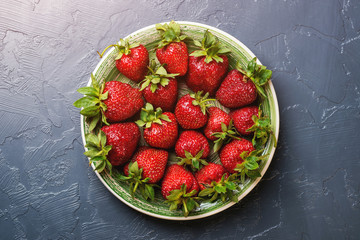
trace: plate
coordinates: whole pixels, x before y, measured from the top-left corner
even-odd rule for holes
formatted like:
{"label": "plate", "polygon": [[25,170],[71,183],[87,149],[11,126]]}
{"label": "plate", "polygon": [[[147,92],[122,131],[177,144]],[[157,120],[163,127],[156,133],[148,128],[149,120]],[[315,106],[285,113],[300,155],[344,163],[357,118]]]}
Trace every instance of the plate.
{"label": "plate", "polygon": [[[100,174],[95,170],[96,174],[105,187],[116,197],[131,208],[148,215],[159,218],[170,220],[191,220],[198,219],[210,216],[220,212],[234,205],[236,203],[231,201],[223,202],[221,200],[211,203],[201,203],[199,208],[192,212],[185,218],[181,210],[170,211],[167,204],[163,202],[163,198],[158,190],[154,201],[146,201],[139,195],[135,193],[135,198],[132,198],[129,192],[129,185],[125,182],[119,182],[114,180],[106,170]],[[241,42],[229,34],[223,31],[213,27],[199,23],[183,21],[177,21],[181,28],[182,33],[194,39],[201,40],[205,31],[208,29],[214,35],[232,51],[227,55],[229,59],[229,69],[233,69],[238,61],[244,66],[246,62],[256,56]],[[128,83],[135,87],[135,84],[120,74],[115,65],[114,59],[116,56],[115,49],[112,47],[97,65],[93,73],[97,79],[101,79],[107,81],[116,80]],[[150,59],[155,59],[155,49],[160,38],[154,24],[134,32],[126,37],[131,43],[138,42],[142,44],[148,49]],[[265,87],[267,98],[261,102],[264,115],[268,115],[270,117],[273,130],[277,140],[279,132],[279,115],[278,104],[275,91],[271,81]],[[261,176],[263,176],[268,168],[275,152],[274,139],[270,138],[267,143],[263,155],[269,156],[261,162],[260,167]],[[261,177],[252,180],[248,179],[243,183],[239,185],[240,190],[235,192],[239,201],[247,195],[260,181]],[[85,122],[83,116],[81,116],[81,131],[83,143],[85,147],[85,135],[88,131],[88,127]],[[186,84],[179,84],[179,97],[187,93]],[[219,163],[220,161],[217,153],[212,153],[208,160]],[[187,42],[189,51],[196,50],[195,46],[190,42]],[[215,105],[228,112],[228,110],[216,102]],[[139,145],[146,144],[142,138]],[[92,83],[90,78],[88,86]],[[258,60],[258,64],[262,63]]]}

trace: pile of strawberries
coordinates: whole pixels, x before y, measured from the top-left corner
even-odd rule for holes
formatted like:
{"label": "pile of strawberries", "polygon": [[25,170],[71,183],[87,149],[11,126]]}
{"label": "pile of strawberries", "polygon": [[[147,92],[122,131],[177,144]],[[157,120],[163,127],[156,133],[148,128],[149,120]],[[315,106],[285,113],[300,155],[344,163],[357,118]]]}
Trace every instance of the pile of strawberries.
{"label": "pile of strawberries", "polygon": [[[155,26],[161,37],[156,53],[158,65],[154,59],[150,60],[148,50],[142,44],[133,44],[121,39],[119,43],[108,47],[115,47],[118,54],[115,59],[116,66],[123,75],[138,84],[138,89],[119,81],[110,81],[101,83],[91,74],[92,86],[79,88],[78,92],[86,96],[74,102],[74,106],[82,108],[80,113],[84,115],[89,127],[89,133],[85,135],[87,152],[83,153],[90,158],[90,163],[94,163],[97,171],[101,172],[106,169],[115,178],[129,183],[131,195],[138,191],[147,200],[153,200],[155,194],[154,185],[160,186],[163,197],[173,211],[182,206],[185,217],[203,201],[214,201],[219,198],[223,201],[231,200],[237,201],[234,191],[240,186],[236,183],[246,179],[259,177],[259,162],[266,157],[261,154],[269,138],[273,136],[269,118],[261,114],[260,100],[267,97],[262,87],[271,77],[272,72],[265,67],[256,63],[256,58],[249,61],[245,69],[238,64],[236,68],[229,71],[229,62],[227,54],[231,51],[224,45],[209,30],[205,31],[202,41],[193,39],[193,44],[200,49],[189,53],[185,40],[190,41],[185,35],[181,35],[180,26],[173,21],[168,24]],[[179,98],[177,84],[184,80],[190,92]],[[210,162],[208,158],[211,152],[218,152],[221,164]],[[175,152],[178,160],[177,164],[167,164],[171,150]],[[230,109],[230,114],[213,105],[215,101]],[[145,141],[147,146],[138,146],[141,136]],[[120,171],[112,171],[114,166]]]}

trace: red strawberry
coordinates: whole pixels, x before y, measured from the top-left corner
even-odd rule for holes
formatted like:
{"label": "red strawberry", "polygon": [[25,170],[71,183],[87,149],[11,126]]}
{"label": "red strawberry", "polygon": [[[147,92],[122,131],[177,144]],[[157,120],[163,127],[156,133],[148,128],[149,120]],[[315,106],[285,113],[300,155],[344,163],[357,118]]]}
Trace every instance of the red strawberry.
{"label": "red strawberry", "polygon": [[245,107],[234,111],[229,114],[233,118],[235,128],[243,135],[248,135],[253,134],[252,143],[256,149],[261,149],[265,145],[271,135],[273,138],[274,144],[276,147],[276,138],[272,130],[271,122],[269,116],[262,116],[262,110],[256,106],[251,106],[249,107]]}
{"label": "red strawberry", "polygon": [[178,208],[179,205],[182,205],[184,215],[188,216],[189,212],[194,209],[198,205],[192,197],[196,196],[196,195],[199,190],[199,186],[195,178],[192,173],[184,169],[183,167],[176,164],[168,166],[163,179],[161,188],[161,192],[163,196],[166,201],[170,206],[170,210],[174,210]]}
{"label": "red strawberry", "polygon": [[156,24],[156,28],[159,32],[161,34],[162,40],[159,44],[157,51],[156,49],[156,54],[157,58],[162,65],[164,64],[165,69],[170,73],[178,73],[180,77],[187,73],[188,65],[188,50],[186,45],[183,41],[186,37],[185,35],[181,35],[180,26],[172,20],[169,24],[160,25],[162,24]]}
{"label": "red strawberry", "polygon": [[200,198],[206,196],[210,198],[210,202],[212,202],[219,198],[224,202],[228,199],[230,199],[235,202],[239,201],[238,200],[233,191],[236,190],[237,186],[234,182],[237,182],[236,174],[230,175],[230,177],[226,170],[221,164],[210,163],[206,166],[205,166],[196,173],[195,176],[200,186],[201,191],[199,193]]}
{"label": "red strawberry", "polygon": [[110,122],[117,122],[122,121],[131,117],[140,110],[144,103],[141,92],[137,89],[132,87],[128,84],[117,81],[111,81],[105,83],[105,87],[103,93],[108,92],[108,98],[102,101],[107,106],[107,110],[105,112],[106,119]]}
{"label": "red strawberry", "polygon": [[224,54],[231,51],[221,44],[218,39],[207,30],[201,43],[194,39],[194,44],[203,50],[198,50],[191,53],[189,59],[189,66],[188,73],[186,76],[186,84],[192,91],[196,92],[198,91],[209,92],[210,96],[214,96],[217,89],[220,86],[221,82],[225,76],[229,65],[228,58]]}
{"label": "red strawberry", "polygon": [[149,199],[154,200],[154,190],[152,185],[160,181],[164,174],[168,158],[168,151],[156,149],[144,146],[139,148],[138,152],[134,155],[130,163],[124,166],[124,173],[126,177],[120,177],[120,180],[125,180],[130,183],[130,192],[133,196],[137,189],[140,188],[140,191],[145,199],[151,198]]}
{"label": "red strawberry", "polygon": [[160,66],[155,73],[151,67],[151,74],[145,77],[144,81],[140,90],[143,90],[143,94],[147,102],[151,103],[155,108],[160,107],[165,112],[169,111],[173,111],[176,103],[178,91],[178,84],[175,78],[173,78],[179,74],[168,74],[164,68],[164,67]]}
{"label": "red strawberry", "polygon": [[107,145],[111,145],[112,147],[107,156],[108,159],[112,165],[116,166],[121,165],[127,162],[132,156],[136,148],[140,138],[141,134],[137,125],[131,122],[132,123],[120,123],[112,124],[108,126],[104,126],[100,129],[105,133],[107,141]]}
{"label": "red strawberry", "polygon": [[258,108],[257,106],[248,106],[250,107],[246,107],[239,109],[238,109],[230,113],[231,118],[232,117],[234,125],[237,131],[243,135],[250,135],[251,133],[250,131],[246,131],[254,125],[254,122],[252,118],[254,115],[258,117],[259,117],[259,113]]}
{"label": "red strawberry", "polygon": [[123,168],[123,171],[126,177],[127,176],[129,175],[129,166],[131,162],[136,162],[132,160],[136,159],[139,155],[140,153],[150,147],[144,146],[140,146],[132,157],[130,162],[126,163]]}
{"label": "red strawberry", "polygon": [[152,103],[155,108],[159,107],[163,109],[163,111],[169,112],[174,110],[177,98],[178,85],[177,81],[173,78],[170,78],[167,85],[165,87],[161,86],[154,92],[151,91],[151,87],[150,86],[144,89],[144,96],[147,102]]}
{"label": "red strawberry", "polygon": [[227,113],[220,109],[216,107],[210,107],[208,113],[209,111],[209,119],[204,131],[206,137],[214,141],[214,145],[213,149],[215,153],[216,152],[221,148],[224,143],[228,143],[231,139],[240,139],[235,135],[237,135],[230,116]]}
{"label": "red strawberry", "polygon": [[[144,146],[140,147],[138,151],[134,156],[131,161],[132,163],[137,162],[138,166],[139,169],[143,169],[142,172],[142,179],[144,179],[149,178],[148,183],[156,183],[160,181],[164,174],[168,158],[168,152],[164,150],[152,148]],[[130,174],[125,174],[128,175]]]}
{"label": "red strawberry", "polygon": [[222,83],[220,87],[216,93],[216,97],[223,106],[230,108],[237,108],[253,103],[257,97],[258,92],[262,98],[266,98],[266,94],[262,86],[268,82],[272,75],[272,71],[268,70],[265,66],[259,65],[256,62],[256,58],[254,58],[249,62],[245,70],[238,62],[236,69],[230,71]]}
{"label": "red strawberry", "polygon": [[230,108],[236,108],[244,106],[250,104],[256,100],[257,96],[256,87],[252,81],[244,76],[242,73],[235,69],[230,71],[222,83],[220,87],[216,93],[216,97],[223,106]]}
{"label": "red strawberry", "polygon": [[171,191],[173,190],[180,189],[183,184],[185,184],[187,191],[185,192],[189,193],[194,190],[197,191],[199,190],[199,186],[195,178],[191,172],[186,170],[185,168],[176,164],[173,164],[168,167],[165,173],[164,178],[162,182],[162,186],[161,191],[164,198],[167,199],[167,196],[169,196]]}
{"label": "red strawberry", "polygon": [[176,143],[175,149],[176,153],[179,157],[185,157],[185,151],[186,151],[195,156],[198,152],[203,151],[202,157],[207,158],[209,154],[210,150],[209,144],[207,140],[202,133],[192,130],[188,130],[181,133]]}
{"label": "red strawberry", "polygon": [[95,166],[95,168],[100,174],[105,168],[109,170],[111,176],[112,174],[112,165],[116,166],[121,165],[125,163],[130,159],[136,148],[141,136],[141,134],[137,125],[131,122],[132,123],[118,123],[107,126],[102,127],[98,134],[89,133],[85,135],[86,144],[85,146],[88,150],[84,154],[90,158],[90,165],[92,162]]}
{"label": "red strawberry", "polygon": [[132,81],[139,82],[143,80],[148,71],[147,67],[149,64],[149,55],[147,49],[143,45],[139,44],[129,44],[128,40],[120,39],[120,43],[111,45],[105,48],[101,55],[98,51],[100,59],[109,47],[115,47],[118,54],[116,58],[115,57],[116,62],[115,63],[118,70],[124,75]]}
{"label": "red strawberry", "polygon": [[210,162],[209,164],[203,167],[197,172],[196,171],[195,176],[199,184],[200,188],[200,190],[204,190],[205,188],[210,187],[212,182],[214,181],[216,182],[220,182],[224,174],[226,179],[229,175],[226,170],[222,165]]}
{"label": "red strawberry", "polygon": [[145,140],[150,146],[160,148],[168,149],[174,146],[176,142],[178,135],[178,126],[174,113],[168,112],[162,113],[161,108],[157,108],[155,112],[153,106],[149,103],[147,103],[144,110],[143,108],[140,115],[140,120],[135,122],[141,127],[145,127],[143,135]]}
{"label": "red strawberry", "polygon": [[187,73],[188,67],[188,50],[186,44],[183,42],[173,42],[166,46],[156,50],[156,55],[160,63],[166,65],[164,65],[166,69],[169,73],[179,73],[179,76],[183,76]]}
{"label": "red strawberry", "polygon": [[251,142],[245,139],[242,139],[238,140],[234,140],[224,146],[220,152],[220,158],[221,162],[226,169],[231,173],[235,173],[236,171],[235,170],[238,164],[240,164],[245,161],[244,160],[241,156],[242,152],[247,152],[249,153],[255,150],[255,149]]}
{"label": "red strawberry", "polygon": [[182,160],[177,164],[182,165],[190,165],[195,169],[199,169],[201,164],[203,165],[207,165],[206,159],[208,156],[210,151],[210,147],[208,142],[204,135],[199,132],[191,130],[189,130],[181,133],[176,143],[175,148],[176,155]]}
{"label": "red strawberry", "polygon": [[186,78],[186,84],[191,90],[195,92],[200,91],[209,92],[210,96],[214,96],[217,89],[220,85],[222,80],[226,73],[228,66],[228,60],[226,56],[222,56],[223,61],[220,64],[214,61],[207,63],[205,61],[206,57],[201,57],[189,56],[189,67],[188,74]]}
{"label": "red strawberry", "polygon": [[219,108],[215,107],[211,107],[208,109],[209,117],[209,118],[206,126],[204,130],[205,135],[208,139],[213,141],[217,139],[217,137],[213,135],[214,133],[218,132],[222,132],[221,122],[222,123],[224,123],[228,127],[231,120],[231,117],[225,112]]}
{"label": "red strawberry", "polygon": [[208,118],[206,112],[206,108],[210,105],[205,102],[210,101],[213,99],[207,99],[208,93],[203,96],[205,97],[201,97],[202,91],[185,95],[179,99],[176,105],[175,110],[175,114],[178,121],[182,128],[187,129],[197,129],[203,127],[207,122]]}
{"label": "red strawberry", "polygon": [[78,89],[78,92],[87,95],[73,103],[75,107],[84,108],[79,112],[86,117],[86,120],[89,124],[89,131],[91,132],[96,126],[100,127],[102,122],[109,126],[108,120],[110,122],[117,122],[125,120],[136,114],[144,104],[141,92],[137,89],[132,87],[128,84],[117,81],[104,82],[100,85],[98,81],[95,78],[93,74],[91,74],[92,85],[89,87],[83,87]]}

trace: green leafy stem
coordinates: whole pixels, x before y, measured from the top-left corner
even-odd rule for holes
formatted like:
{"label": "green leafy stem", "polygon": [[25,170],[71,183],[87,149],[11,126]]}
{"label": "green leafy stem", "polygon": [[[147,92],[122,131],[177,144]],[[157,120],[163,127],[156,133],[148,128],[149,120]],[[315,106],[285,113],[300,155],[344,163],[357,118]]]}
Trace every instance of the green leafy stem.
{"label": "green leafy stem", "polygon": [[105,116],[105,112],[107,109],[107,105],[102,101],[108,99],[108,92],[103,93],[105,87],[105,83],[99,84],[92,73],[91,75],[92,86],[83,87],[78,89],[77,91],[86,96],[75,101],[73,105],[78,108],[83,108],[79,113],[88,118],[85,119],[89,122],[89,132],[93,131],[95,128],[103,123],[109,125]]}
{"label": "green leafy stem", "polygon": [[237,175],[236,173],[231,175],[227,177],[227,175],[225,172],[219,182],[214,181],[209,185],[204,185],[205,189],[199,192],[199,197],[205,197],[209,198],[209,202],[213,202],[218,199],[220,199],[224,202],[228,200],[229,199],[233,201],[234,202],[238,202],[238,199],[234,191],[238,189],[239,187],[237,184],[238,180]]}
{"label": "green leafy stem", "polygon": [[266,68],[266,66],[256,64],[257,59],[255,56],[253,59],[249,61],[245,69],[241,66],[239,62],[238,63],[236,67],[236,69],[240,71],[241,73],[245,75],[245,82],[248,78],[249,79],[253,82],[256,87],[257,91],[260,95],[261,97],[266,98],[267,98],[265,91],[263,87],[270,79],[272,75],[272,71]]}
{"label": "green leafy stem", "polygon": [[115,179],[122,181],[125,181],[130,183],[129,190],[132,197],[134,198],[135,192],[139,189],[142,196],[143,196],[145,200],[149,199],[153,201],[155,196],[154,187],[159,187],[155,184],[150,184],[148,183],[150,179],[149,177],[145,178],[144,179],[142,175],[143,169],[138,167],[138,163],[136,161],[134,162],[130,162],[129,165],[129,172],[128,176],[123,175],[118,173],[114,175]]}
{"label": "green leafy stem", "polygon": [[247,152],[249,151],[245,151],[240,154],[240,156],[243,160],[243,162],[239,164],[238,163],[234,169],[236,171],[237,171],[240,176],[240,179],[243,184],[245,181],[245,176],[247,176],[252,179],[254,179],[261,176],[260,170],[258,161],[259,162],[268,157],[268,155],[259,156],[265,150],[263,149],[259,150],[255,150],[249,153]]}
{"label": "green leafy stem", "polygon": [[170,205],[169,209],[170,211],[178,209],[181,205],[184,216],[187,217],[191,211],[199,207],[199,203],[195,200],[199,200],[199,198],[195,197],[197,193],[196,189],[191,191],[192,192],[187,193],[186,186],[187,185],[183,184],[180,189],[176,189],[169,192],[171,193],[167,196],[167,200],[164,201]]}
{"label": "green leafy stem", "polygon": [[112,148],[112,146],[108,145],[106,145],[106,136],[104,132],[100,130],[98,134],[96,135],[92,133],[86,134],[85,137],[86,143],[85,147],[88,149],[83,154],[90,158],[90,163],[89,161],[90,166],[93,162],[96,170],[100,173],[105,169],[109,169],[110,175],[112,175],[112,165],[108,159],[107,160],[107,156],[109,152]]}

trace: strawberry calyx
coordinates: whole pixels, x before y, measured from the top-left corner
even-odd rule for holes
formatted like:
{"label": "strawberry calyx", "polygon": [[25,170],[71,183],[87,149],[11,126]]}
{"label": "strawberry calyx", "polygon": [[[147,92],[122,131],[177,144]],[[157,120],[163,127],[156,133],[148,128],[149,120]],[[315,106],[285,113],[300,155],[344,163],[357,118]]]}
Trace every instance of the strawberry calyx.
{"label": "strawberry calyx", "polygon": [[219,39],[207,30],[206,30],[204,34],[204,36],[201,42],[197,40],[194,39],[194,45],[201,48],[201,50],[197,50],[191,53],[190,56],[200,57],[202,56],[206,56],[204,62],[209,63],[214,60],[218,63],[219,62],[223,62],[223,59],[218,55],[222,55],[230,52],[230,49],[229,49],[219,41]]}
{"label": "strawberry calyx", "polygon": [[265,144],[271,135],[272,136],[274,140],[274,146],[276,147],[277,143],[276,138],[271,126],[271,121],[269,117],[267,116],[262,116],[262,112],[261,107],[260,105],[258,113],[259,117],[255,115],[251,116],[254,123],[253,126],[246,130],[248,132],[253,132],[254,134],[252,139],[252,143],[255,148],[258,149],[265,145]]}
{"label": "strawberry calyx", "polygon": [[98,134],[96,135],[92,133],[89,133],[85,135],[86,145],[84,146],[88,149],[83,154],[90,158],[89,165],[94,164],[95,168],[95,170],[99,173],[103,172],[106,168],[109,172],[111,176],[112,174],[112,165],[108,159],[107,160],[107,156],[112,147],[111,145],[106,145],[106,140],[107,142],[106,136],[104,132],[100,130]]}
{"label": "strawberry calyx", "polygon": [[170,191],[170,195],[167,196],[167,200],[164,201],[170,205],[169,210],[175,210],[182,206],[182,210],[185,217],[187,217],[192,210],[200,206],[199,205],[196,201],[196,200],[200,198],[194,196],[198,193],[196,192],[198,191],[194,190],[189,193],[187,193],[185,184],[183,184],[180,189],[177,189]]}
{"label": "strawberry calyx", "polygon": [[135,122],[139,127],[141,127],[150,128],[153,123],[158,123],[156,124],[162,125],[161,119],[168,122],[172,122],[171,121],[167,115],[164,115],[162,110],[159,106],[155,111],[154,108],[152,104],[148,103],[146,103],[145,108],[142,108],[140,115],[140,119]]}
{"label": "strawberry calyx", "polygon": [[214,152],[215,152],[219,151],[221,147],[222,147],[225,142],[225,144],[227,143],[232,139],[236,139],[240,140],[240,138],[236,135],[239,135],[234,126],[232,121],[231,119],[228,126],[223,122],[221,122],[221,132],[216,132],[212,134],[211,135],[211,136],[215,136],[217,138],[214,142],[214,148],[213,146]]}
{"label": "strawberry calyx", "polygon": [[139,43],[135,43],[131,44],[129,43],[128,39],[120,39],[120,40],[117,44],[113,44],[106,47],[101,54],[97,51],[101,59],[105,53],[109,48],[113,47],[117,50],[115,51],[119,54],[115,57],[115,60],[119,60],[124,54],[127,55],[131,53],[131,49],[134,48],[138,47],[140,45]]}
{"label": "strawberry calyx", "polygon": [[252,179],[256,179],[257,177],[261,177],[261,174],[259,170],[259,162],[268,157],[268,155],[266,155],[260,156],[260,155],[264,150],[265,149],[261,149],[259,150],[255,150],[249,153],[247,152],[249,151],[245,151],[240,154],[240,156],[243,160],[243,162],[239,164],[238,163],[234,169],[234,170],[238,172],[240,176],[241,182],[244,183],[245,181],[245,176],[247,176]]}
{"label": "strawberry calyx", "polygon": [[96,126],[101,125],[101,122],[107,125],[109,125],[106,119],[105,114],[106,109],[107,111],[107,106],[102,102],[108,98],[108,92],[103,93],[105,86],[105,81],[100,85],[93,74],[91,74],[91,78],[92,82],[91,86],[79,88],[77,91],[86,97],[81,98],[74,102],[74,106],[78,108],[83,108],[79,113],[87,117],[86,120],[89,124],[89,130],[90,132],[94,130]]}
{"label": "strawberry calyx", "polygon": [[179,75],[180,74],[168,74],[166,70],[163,66],[158,67],[158,68],[155,72],[154,70],[155,66],[155,61],[152,61],[149,68],[150,74],[146,76],[144,80],[140,83],[141,85],[140,91],[142,91],[147,87],[150,85],[150,89],[153,94],[158,88],[159,83],[163,88],[169,84],[169,78],[173,78]]}
{"label": "strawberry calyx", "polygon": [[154,187],[158,185],[154,184],[150,184],[147,182],[151,179],[148,177],[144,179],[143,179],[142,175],[143,169],[139,169],[138,164],[136,161],[135,162],[131,162],[129,163],[129,167],[128,176],[123,175],[118,173],[115,177],[117,179],[121,181],[125,181],[129,183],[130,184],[129,189],[131,196],[134,198],[136,191],[139,190],[141,194],[144,198],[146,200],[151,199],[149,200],[154,200],[155,193],[154,191]]}
{"label": "strawberry calyx", "polygon": [[192,104],[195,106],[199,106],[201,110],[204,115],[206,114],[206,111],[208,107],[213,106],[212,104],[206,103],[210,101],[215,101],[215,99],[208,99],[209,93],[207,92],[203,97],[202,95],[203,91],[199,91],[195,93],[190,93],[190,98],[191,96],[194,100],[193,99]]}
{"label": "strawberry calyx", "polygon": [[185,150],[184,149],[185,156],[184,158],[178,157],[178,158],[180,161],[176,164],[181,165],[190,166],[192,171],[194,171],[198,170],[204,165],[208,165],[208,162],[204,159],[201,158],[203,154],[204,150],[205,149],[202,149],[194,156],[189,152]]}
{"label": "strawberry calyx", "polygon": [[260,65],[256,63],[257,59],[255,56],[253,59],[248,62],[246,68],[242,68],[244,67],[238,61],[236,68],[239,71],[244,75],[244,81],[248,81],[249,78],[254,84],[257,90],[261,97],[266,98],[267,98],[265,91],[263,87],[269,80],[272,76],[272,71],[266,68],[266,66]]}
{"label": "strawberry calyx", "polygon": [[162,39],[159,43],[158,48],[162,48],[167,45],[173,42],[180,42],[184,40],[184,39],[188,37],[185,35],[181,35],[181,32],[180,25],[176,23],[176,22],[172,20],[169,24],[166,23],[162,25],[160,24],[155,24],[156,28],[160,34]]}
{"label": "strawberry calyx", "polygon": [[225,172],[219,182],[213,181],[209,184],[204,184],[202,185],[206,188],[205,189],[199,192],[199,197],[205,197],[209,198],[209,202],[213,202],[217,200],[217,199],[221,199],[224,202],[228,200],[229,199],[235,202],[239,202],[237,197],[234,193],[235,190],[238,189],[238,185],[236,183],[239,181],[236,173],[226,177],[227,175]]}

